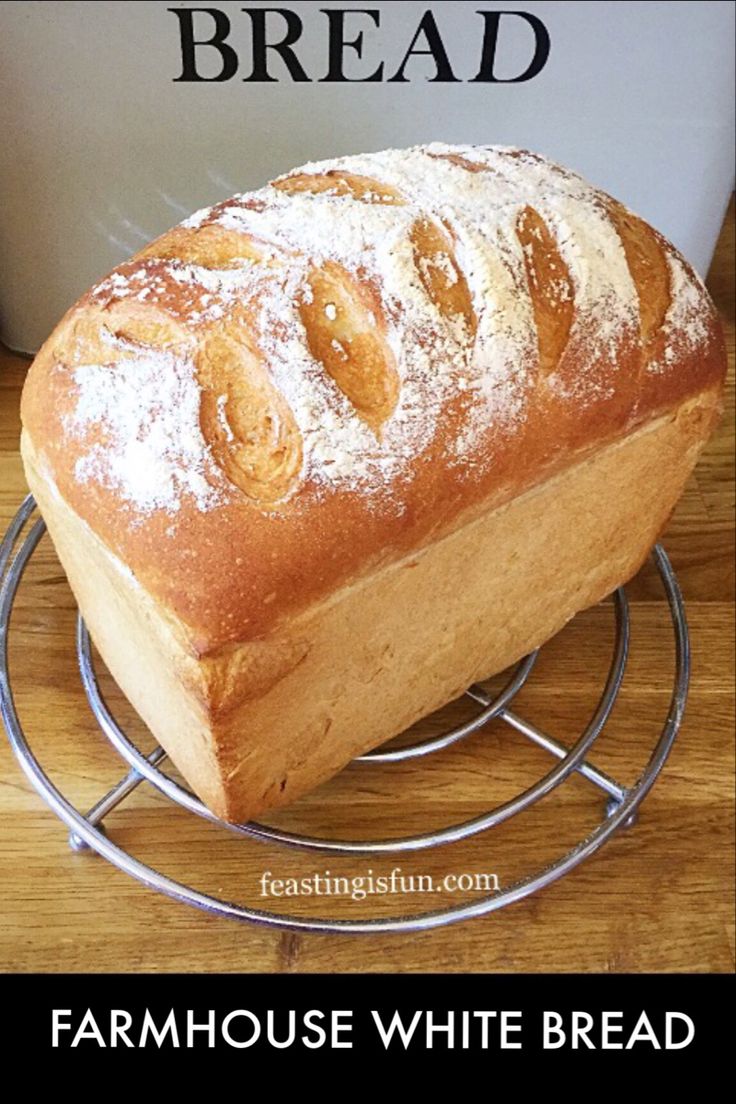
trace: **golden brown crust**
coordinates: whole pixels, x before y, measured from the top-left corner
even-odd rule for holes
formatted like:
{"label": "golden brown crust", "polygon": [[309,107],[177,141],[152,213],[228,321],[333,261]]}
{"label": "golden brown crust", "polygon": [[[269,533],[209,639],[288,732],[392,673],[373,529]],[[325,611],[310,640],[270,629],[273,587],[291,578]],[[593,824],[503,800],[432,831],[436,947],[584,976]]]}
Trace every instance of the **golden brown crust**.
{"label": "golden brown crust", "polygon": [[[192,225],[175,228],[82,297],[61,322],[33,362],[23,394],[22,421],[65,500],[121,559],[177,625],[194,654],[209,655],[264,636],[278,624],[357,579],[451,532],[472,517],[509,501],[577,460],[695,395],[721,386],[727,360],[717,315],[699,279],[669,243],[624,207],[549,162],[521,151],[433,147],[312,166],[210,210]],[[110,416],[79,415],[84,401],[152,357],[158,358],[144,384],[154,391],[158,373],[191,365],[192,374],[165,401],[186,405],[196,382],[206,464],[200,482],[174,471],[171,497],[136,498],[125,485],[125,455],[112,479],[108,462],[117,447]],[[336,236],[375,216],[396,229],[397,256],[405,246],[416,276],[401,268],[394,295],[367,260],[315,252],[313,236],[295,244],[287,221],[310,204]],[[305,382],[327,396],[326,413],[312,415],[308,391],[290,390],[293,380],[273,360],[291,347],[276,310],[283,301],[299,316]],[[369,451],[369,475],[332,477],[330,453],[315,450],[314,442],[341,433],[359,469]],[[431,372],[414,380],[404,354],[420,347],[431,370],[453,357],[437,402]],[[506,303],[493,281],[483,284],[483,269],[515,291],[509,302],[526,305],[527,327],[504,322]],[[447,189],[430,211],[431,192],[411,192],[422,157]],[[511,332],[519,352],[519,375],[499,374],[497,353]],[[425,402],[414,438],[400,434]],[[413,309],[435,322],[413,329]],[[287,230],[274,240],[279,218]],[[607,267],[619,282],[605,284]],[[235,274],[232,292],[222,274]]]}

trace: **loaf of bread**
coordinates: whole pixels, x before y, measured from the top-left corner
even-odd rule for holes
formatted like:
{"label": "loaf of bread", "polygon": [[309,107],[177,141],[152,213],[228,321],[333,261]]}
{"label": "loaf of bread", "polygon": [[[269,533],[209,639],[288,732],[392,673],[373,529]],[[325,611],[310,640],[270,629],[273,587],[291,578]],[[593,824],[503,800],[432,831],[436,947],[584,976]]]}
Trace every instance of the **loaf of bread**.
{"label": "loaf of bread", "polygon": [[430,145],[313,163],[187,218],[96,285],[69,311],[35,358],[24,391],[22,452],[29,482],[96,646],[123,691],[203,802],[228,821],[242,821],[299,796],[480,680],[502,670],[556,633],[576,612],[602,599],[637,571],[664,527],[719,413],[726,356],[716,313],[702,282],[669,242],[615,199],[541,156],[515,148]]}

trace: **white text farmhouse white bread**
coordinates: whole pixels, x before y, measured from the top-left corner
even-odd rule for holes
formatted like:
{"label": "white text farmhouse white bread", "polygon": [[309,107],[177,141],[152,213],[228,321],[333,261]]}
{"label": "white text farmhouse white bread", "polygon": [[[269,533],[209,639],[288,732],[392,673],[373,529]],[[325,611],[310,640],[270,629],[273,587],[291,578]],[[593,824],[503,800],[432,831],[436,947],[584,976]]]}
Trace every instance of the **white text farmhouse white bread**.
{"label": "white text farmhouse white bread", "polygon": [[36,357],[24,389],[22,446],[27,475],[93,637],[116,680],[203,800],[222,816],[237,821],[292,799],[483,677],[510,664],[633,574],[661,532],[719,412],[726,357],[715,311],[700,280],[666,240],[612,198],[542,157],[517,149],[433,145],[315,163],[188,218],[99,283],[70,310]]}

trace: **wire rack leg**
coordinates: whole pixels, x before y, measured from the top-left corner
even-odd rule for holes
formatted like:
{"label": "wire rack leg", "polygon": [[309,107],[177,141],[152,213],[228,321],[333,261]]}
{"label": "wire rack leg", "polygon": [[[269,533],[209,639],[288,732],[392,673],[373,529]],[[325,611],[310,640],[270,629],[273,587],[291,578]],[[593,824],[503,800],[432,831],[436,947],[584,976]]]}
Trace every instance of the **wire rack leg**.
{"label": "wire rack leg", "polygon": [[[618,810],[622,802],[612,797],[606,804],[605,812],[608,818],[612,817]],[[627,819],[623,821],[621,828],[626,829],[632,827],[638,821],[638,812],[634,811]]]}
{"label": "wire rack leg", "polygon": [[[133,767],[121,780],[88,811],[84,818],[89,824],[104,832],[105,830],[102,820],[113,810],[145,780],[143,775]],[[68,837],[69,846],[75,851],[91,851],[90,847],[77,833],[72,830]],[[166,756],[164,750],[159,746],[146,757],[152,766],[157,764]]]}
{"label": "wire rack leg", "polygon": [[[628,794],[628,789],[617,782],[606,773],[585,760],[577,768],[577,772],[610,796],[605,807],[607,816],[612,816],[617,810]],[[569,753],[569,748],[555,740],[532,724],[508,710],[503,710],[500,715],[501,719],[518,731],[559,758],[564,759]],[[636,814],[632,814],[623,824],[622,828],[630,828],[636,821]]]}
{"label": "wire rack leg", "polygon": [[[509,710],[504,710],[501,714],[501,718],[512,727],[529,738],[539,746],[549,751],[562,760],[569,754],[569,748],[555,740],[537,727]],[[578,772],[606,793],[618,804],[626,797],[627,790],[607,774],[587,761],[583,761],[577,768]]]}
{"label": "wire rack leg", "polygon": [[[508,709],[504,709],[498,714],[499,718],[541,747],[550,752],[560,759],[564,759],[569,754],[570,748],[557,741],[539,728]],[[628,789],[620,784],[608,774],[595,766],[587,760],[583,760],[576,768],[577,772],[610,796],[609,805],[616,807],[622,802],[628,793]],[[472,688],[466,692],[476,700],[483,704],[487,696],[483,691],[479,692]]]}

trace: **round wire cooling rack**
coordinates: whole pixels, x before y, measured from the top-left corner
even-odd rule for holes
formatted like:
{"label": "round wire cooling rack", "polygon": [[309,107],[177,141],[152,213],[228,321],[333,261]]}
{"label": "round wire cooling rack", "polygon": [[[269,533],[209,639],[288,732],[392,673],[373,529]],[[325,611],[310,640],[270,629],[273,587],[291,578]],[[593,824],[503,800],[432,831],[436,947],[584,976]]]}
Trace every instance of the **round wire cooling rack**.
{"label": "round wire cooling rack", "polygon": [[[153,890],[220,916],[294,931],[365,933],[407,932],[424,930],[490,913],[546,887],[597,851],[620,828],[634,823],[636,809],[654,783],[670,751],[682,720],[689,681],[689,637],[681,592],[665,550],[657,544],[651,552],[669,605],[675,641],[675,664],[673,690],[661,733],[638,780],[627,788],[588,761],[587,754],[604,729],[622,685],[629,649],[630,627],[627,599],[623,587],[614,593],[615,635],[609,672],[594,714],[573,746],[565,746],[513,711],[510,705],[531,674],[538,652],[523,658],[499,694],[493,698],[479,685],[470,686],[465,693],[482,708],[473,718],[443,734],[397,748],[381,749],[360,757],[356,762],[392,763],[441,751],[497,717],[557,759],[551,770],[524,791],[480,816],[434,831],[391,839],[354,840],[302,835],[255,823],[233,825],[219,819],[193,793],[161,769],[167,754],[159,745],[149,754],[142,753],[122,730],[104,699],[94,669],[89,634],[80,616],[77,621],[76,646],[82,685],[98,725],[130,768],[124,777],[87,812],[82,814],[54,785],[31,750],[15,708],[8,667],[8,640],[11,611],[25,570],[46,529],[42,519],[31,520],[37,505],[30,494],[24,501],[0,544],[0,708],[11,746],[29,781],[70,830],[69,841],[74,850],[91,849]],[[422,913],[367,919],[293,916],[236,904],[207,894],[171,878],[138,859],[108,838],[102,820],[144,781],[189,812],[239,836],[312,851],[346,854],[389,854],[410,852],[462,840],[491,828],[529,808],[575,773],[584,777],[606,795],[603,818],[591,832],[550,865],[480,899]]]}

